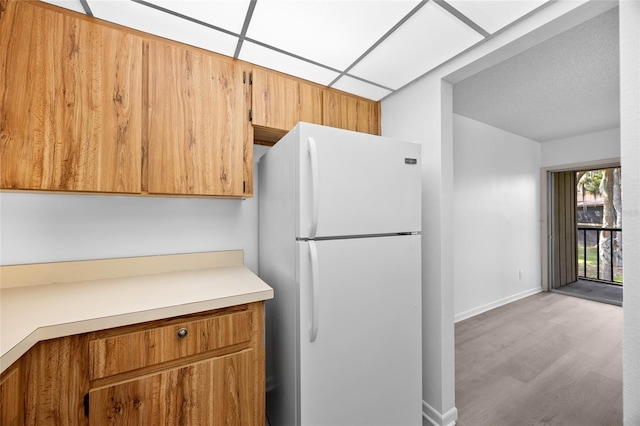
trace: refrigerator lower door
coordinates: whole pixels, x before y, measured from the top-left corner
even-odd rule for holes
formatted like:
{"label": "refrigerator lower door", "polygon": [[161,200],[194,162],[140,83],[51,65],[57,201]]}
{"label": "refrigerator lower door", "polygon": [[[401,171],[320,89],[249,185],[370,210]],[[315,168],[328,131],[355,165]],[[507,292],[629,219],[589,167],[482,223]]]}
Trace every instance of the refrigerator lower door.
{"label": "refrigerator lower door", "polygon": [[355,426],[422,425],[421,414],[421,244],[419,235],[406,235],[364,238],[298,242],[300,297],[300,320],[299,377],[300,424],[306,426]]}

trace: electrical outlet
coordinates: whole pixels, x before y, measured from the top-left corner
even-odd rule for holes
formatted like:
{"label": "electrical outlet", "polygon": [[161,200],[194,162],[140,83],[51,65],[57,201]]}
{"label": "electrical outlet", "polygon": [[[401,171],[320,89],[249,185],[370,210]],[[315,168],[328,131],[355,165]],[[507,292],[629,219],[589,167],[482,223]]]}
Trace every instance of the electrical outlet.
{"label": "electrical outlet", "polygon": [[521,268],[519,271],[519,278],[521,281],[524,277],[524,272]]}

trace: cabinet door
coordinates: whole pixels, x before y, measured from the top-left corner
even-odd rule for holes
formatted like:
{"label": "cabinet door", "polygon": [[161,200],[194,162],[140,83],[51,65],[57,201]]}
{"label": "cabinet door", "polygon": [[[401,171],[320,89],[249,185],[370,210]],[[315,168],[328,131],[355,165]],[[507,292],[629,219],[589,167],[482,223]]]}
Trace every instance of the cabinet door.
{"label": "cabinet door", "polygon": [[244,160],[249,153],[244,143],[248,140],[248,110],[245,100],[242,71],[236,61],[188,47],[151,40],[148,44],[148,105],[147,128],[148,158],[148,192],[162,194],[214,195],[225,196],[243,196],[252,178],[251,170],[252,162]]}
{"label": "cabinet door", "polygon": [[252,93],[252,123],[255,129],[255,139],[260,142],[275,143],[298,123],[302,121],[317,124],[322,124],[322,90],[319,86],[273,71],[255,68],[252,72],[252,83],[251,87]]}
{"label": "cabinet door", "polygon": [[340,92],[329,90],[325,90],[323,94],[323,124],[329,126],[366,133],[379,134],[379,103],[349,95]]}
{"label": "cabinet door", "polygon": [[299,114],[297,122],[300,121],[316,124],[322,124],[322,89],[316,86],[299,80],[298,89],[298,108]]}
{"label": "cabinet door", "polygon": [[21,362],[16,360],[16,363],[8,370],[3,373],[0,380],[0,425],[13,426],[24,425],[24,391],[22,377]]}
{"label": "cabinet door", "polygon": [[259,418],[253,391],[254,377],[254,356],[251,349],[241,352],[208,360],[126,382],[91,391],[89,396],[90,406],[90,424],[147,425],[262,425],[264,420]]}
{"label": "cabinet door", "polygon": [[321,88],[292,77],[286,76],[282,74],[261,69],[253,69],[252,74],[252,105],[253,117],[252,121],[255,126],[261,126],[288,131],[300,121],[321,124],[322,119],[321,108]]}
{"label": "cabinet door", "polygon": [[29,350],[24,357],[25,375],[25,390],[24,394],[26,415],[26,424],[32,426],[58,424],[68,426],[86,426],[88,421],[84,411],[84,395],[89,391],[89,384],[87,355],[87,335],[73,335],[64,337],[42,341]]}
{"label": "cabinet door", "polygon": [[15,189],[140,193],[141,146],[142,40],[138,37],[79,18],[28,2],[3,2],[6,8],[0,20],[0,69],[3,77],[0,84],[0,188]]}

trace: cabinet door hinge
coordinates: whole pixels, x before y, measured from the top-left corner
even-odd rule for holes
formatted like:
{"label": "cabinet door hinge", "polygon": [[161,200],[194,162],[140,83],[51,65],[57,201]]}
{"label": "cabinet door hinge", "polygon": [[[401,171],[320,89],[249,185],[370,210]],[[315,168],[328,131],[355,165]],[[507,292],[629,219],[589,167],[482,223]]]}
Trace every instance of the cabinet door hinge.
{"label": "cabinet door hinge", "polygon": [[249,121],[252,121],[252,111],[253,110],[249,109]]}
{"label": "cabinet door hinge", "polygon": [[87,418],[89,415],[89,393],[86,393],[84,396],[83,402],[84,408],[84,413]]}
{"label": "cabinet door hinge", "polygon": [[249,84],[252,85],[253,83],[252,77],[252,73],[249,73]]}
{"label": "cabinet door hinge", "polygon": [[243,193],[246,193],[246,181],[243,181]]}
{"label": "cabinet door hinge", "polygon": [[243,84],[246,84],[246,71],[243,71]]}

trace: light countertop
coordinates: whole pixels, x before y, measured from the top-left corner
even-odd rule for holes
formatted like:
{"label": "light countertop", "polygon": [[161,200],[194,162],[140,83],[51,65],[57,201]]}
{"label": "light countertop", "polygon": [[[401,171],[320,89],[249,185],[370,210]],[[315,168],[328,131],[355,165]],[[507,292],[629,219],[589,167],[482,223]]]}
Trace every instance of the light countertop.
{"label": "light countertop", "polygon": [[[198,261],[190,264],[188,270],[178,270],[191,262],[183,262],[186,255],[162,256],[63,263],[68,275],[73,276],[74,265],[98,272],[78,275],[84,279],[77,281],[58,281],[64,274],[42,272],[42,268],[51,271],[47,266],[59,267],[61,264],[39,264],[30,269],[28,265],[20,265],[23,272],[27,271],[32,282],[39,282],[31,276],[50,277],[56,281],[46,284],[29,285],[29,279],[15,279],[10,266],[0,267],[0,320],[0,373],[7,368],[39,341],[54,338],[204,311],[269,299],[273,298],[273,289],[242,265],[242,251],[234,252],[215,252],[195,255],[200,257]],[[233,254],[228,262],[229,255],[221,262],[209,262],[210,257],[218,253]],[[127,261],[127,275],[121,276],[113,272],[122,261]],[[138,260],[142,266],[140,270],[141,275],[130,275]],[[20,285],[14,286],[7,280],[21,281]],[[148,266],[149,259],[157,266]],[[103,274],[101,269],[110,271]]]}

